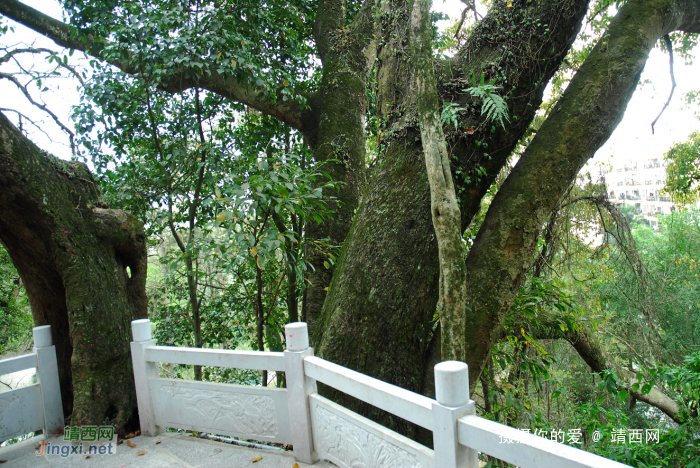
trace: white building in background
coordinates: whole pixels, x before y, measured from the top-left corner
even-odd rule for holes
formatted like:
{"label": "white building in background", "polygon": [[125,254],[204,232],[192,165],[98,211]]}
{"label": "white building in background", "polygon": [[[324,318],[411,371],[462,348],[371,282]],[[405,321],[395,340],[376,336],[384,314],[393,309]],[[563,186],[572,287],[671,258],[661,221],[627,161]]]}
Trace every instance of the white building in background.
{"label": "white building in background", "polygon": [[660,194],[666,182],[666,163],[662,157],[636,160],[631,159],[625,162],[619,160],[613,162],[612,171],[607,174],[605,179],[609,194],[609,198],[618,205],[624,205],[633,206],[637,215],[641,215],[648,220],[653,228],[658,228],[658,215],[670,214],[673,207],[670,197],[666,194]]}

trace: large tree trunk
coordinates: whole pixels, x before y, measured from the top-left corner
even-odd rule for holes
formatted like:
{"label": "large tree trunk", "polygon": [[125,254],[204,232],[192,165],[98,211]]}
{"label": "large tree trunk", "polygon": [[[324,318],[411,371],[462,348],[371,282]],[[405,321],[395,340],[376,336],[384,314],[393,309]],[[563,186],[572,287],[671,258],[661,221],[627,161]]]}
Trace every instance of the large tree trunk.
{"label": "large tree trunk", "polygon": [[[416,92],[412,68],[406,59],[408,1],[391,4],[391,13],[382,18],[384,44],[378,51],[378,105],[380,117],[387,120],[381,145],[380,160],[371,174],[353,225],[343,247],[313,339],[317,355],[413,391],[421,391],[426,353],[434,328],[439,276],[438,249],[431,217],[429,186],[412,99]],[[452,168],[472,177],[469,183],[458,176],[455,181],[462,208],[462,229],[466,226],[477,211],[481,200],[530,122],[541,102],[544,87],[556,70],[576,36],[587,6],[587,1],[562,0],[541,3],[515,2],[514,9],[499,1],[472,34],[464,48],[453,61],[435,64],[440,100],[470,107],[463,117],[464,127],[475,127],[475,133],[451,132],[446,135],[449,152],[458,159]],[[510,115],[518,117],[505,129],[498,127],[492,132],[491,125],[483,120],[479,111],[481,105],[460,90],[471,86],[473,72],[479,77],[482,64],[489,64],[484,69],[489,76],[498,76],[508,98]],[[381,414],[377,410],[340,395],[332,394],[341,402],[411,435],[414,430],[409,424]],[[532,29],[538,23],[550,25],[547,35]],[[476,170],[480,165],[488,174],[477,181]],[[476,141],[488,143],[488,150],[476,145]],[[518,32],[523,42],[512,42]],[[499,25],[508,25],[502,33]]]}
{"label": "large tree trunk", "polygon": [[[375,1],[367,0],[349,28],[345,29],[345,2],[341,0],[321,0],[319,5],[314,32],[318,52],[323,65],[323,76],[318,93],[311,99],[312,113],[308,114],[309,121],[303,131],[307,142],[312,149],[316,163],[326,163],[322,169],[339,185],[336,189],[325,191],[324,197],[333,199],[328,205],[335,213],[320,223],[309,221],[306,227],[306,237],[314,241],[323,240],[333,246],[340,245],[348,234],[353,215],[359,204],[365,181],[365,115],[368,104],[366,94],[367,80],[375,60],[376,39],[372,17]],[[307,284],[303,303],[302,316],[309,326],[310,334],[315,330],[333,273],[323,249],[311,242],[308,247],[307,255],[313,267],[306,276]]]}
{"label": "large tree trunk", "polygon": [[[308,97],[309,109],[303,110],[295,101],[275,102],[257,97],[245,83],[226,79],[215,71],[193,79],[176,73],[163,87],[173,92],[197,85],[278,117],[304,133],[318,160],[337,159],[328,169],[334,179],[347,183],[335,193],[342,204],[334,220],[326,225],[308,226],[306,234],[340,242],[349,228],[326,298],[325,287],[330,275],[321,265],[322,257],[314,259],[320,280],[312,282],[304,303],[306,319],[313,323],[320,311],[312,340],[320,356],[411,390],[420,390],[426,361],[425,356],[434,328],[434,316],[438,293],[438,252],[430,212],[430,195],[414,104],[417,89],[407,49],[410,11],[408,1],[366,2],[352,24],[348,25],[344,0],[319,1],[315,34],[324,74],[319,91]],[[697,17],[697,0],[631,0],[624,8],[606,36],[587,60],[591,75],[579,73],[550,119],[535,137],[540,139],[522,159],[495,201],[467,262],[469,299],[467,359],[474,378],[479,373],[533,253],[534,240],[554,205],[580,168],[614,128],[635,85],[649,49],[662,32],[684,27]],[[541,102],[543,91],[575,38],[588,4],[587,0],[495,1],[487,17],[474,30],[455,59],[435,63],[439,99],[468,108],[462,115],[463,129],[445,135],[455,174],[465,174],[455,180],[461,205],[463,228],[471,221],[482,199],[532,119]],[[65,24],[44,17],[14,0],[0,0],[0,11],[54,39],[59,44],[102,56],[102,43],[83,42]],[[384,124],[379,159],[363,191],[363,177],[365,85],[376,56],[378,116]],[[462,91],[483,73],[488,82],[494,77],[508,103],[511,124],[505,129],[491,124],[480,116],[481,104]],[[127,73],[145,73],[133,59],[113,63]],[[373,410],[337,395],[340,401],[364,413],[380,415]],[[409,434],[413,431],[405,422],[383,419],[385,423]],[[362,200],[350,226],[361,193]]]}
{"label": "large tree trunk", "polygon": [[145,291],[147,254],[143,226],[136,218],[122,211],[99,208],[99,188],[84,164],[60,160],[42,151],[22,135],[4,116],[0,114],[0,237],[21,277],[31,305],[35,326],[50,324],[57,353],[63,408],[72,425],[101,424],[106,420],[120,432],[137,425],[135,392],[129,346],[131,339],[130,321],[148,316]]}

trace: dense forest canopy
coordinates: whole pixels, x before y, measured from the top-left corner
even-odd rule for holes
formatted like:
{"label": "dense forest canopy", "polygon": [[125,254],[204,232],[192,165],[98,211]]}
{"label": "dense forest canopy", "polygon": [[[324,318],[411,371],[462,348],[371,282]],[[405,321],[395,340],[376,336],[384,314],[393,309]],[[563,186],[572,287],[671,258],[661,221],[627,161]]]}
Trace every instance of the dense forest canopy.
{"label": "dense forest canopy", "polygon": [[[20,53],[43,54],[62,71],[81,76],[83,100],[73,108],[75,160],[61,161],[39,150],[6,117],[0,117],[0,236],[3,246],[1,292],[4,347],[20,342],[28,301],[35,324],[52,324],[58,352],[64,407],[75,425],[108,419],[122,432],[137,424],[128,350],[130,320],[149,316],[156,324],[155,335],[160,344],[281,350],[283,324],[301,319],[309,324],[317,355],[408,389],[431,395],[433,365],[446,358],[469,363],[471,390],[482,414],[516,427],[553,431],[564,426],[611,432],[618,427],[649,429],[675,425],[656,445],[595,444],[584,436],[581,446],[638,466],[680,466],[697,453],[700,341],[697,289],[697,212],[683,209],[661,220],[658,233],[646,228],[608,199],[604,183],[578,173],[618,125],[653,47],[690,59],[700,28],[699,0],[632,0],[617,3],[564,0],[489,1],[485,17],[467,4],[460,22],[438,32],[428,1],[331,0],[270,2],[65,0],[66,21],[53,19],[15,0],[0,0],[1,14],[92,60],[89,74],[72,69],[68,54],[47,50],[7,50],[3,63]],[[669,191],[677,194],[679,206],[696,195],[696,136],[669,151]],[[271,384],[268,374],[226,369],[168,367],[161,371],[200,380]],[[331,398],[422,442],[428,439],[415,426],[323,388]],[[30,82],[17,84],[27,92],[51,76],[24,71]],[[583,239],[602,239],[594,247]]]}

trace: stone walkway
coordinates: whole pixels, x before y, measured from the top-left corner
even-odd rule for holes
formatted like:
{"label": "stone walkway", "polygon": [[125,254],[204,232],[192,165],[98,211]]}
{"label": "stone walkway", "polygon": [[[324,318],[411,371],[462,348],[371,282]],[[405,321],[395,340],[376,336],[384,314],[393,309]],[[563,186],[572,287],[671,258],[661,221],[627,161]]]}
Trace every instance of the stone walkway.
{"label": "stone walkway", "polygon": [[[8,447],[0,448],[0,468],[70,468],[79,467],[102,468],[237,468],[298,468],[308,468],[312,466],[295,461],[291,452],[287,451],[247,448],[225,443],[202,439],[175,433],[164,433],[155,438],[140,436],[130,440],[136,446],[132,449],[125,442],[116,447],[116,455],[94,455],[90,456],[74,454],[63,457],[59,455],[36,455],[36,447],[46,440],[43,435]],[[59,445],[71,445],[60,436],[48,438],[49,443]],[[317,462],[312,468],[330,468],[335,465],[325,462]],[[137,456],[138,451],[146,451],[144,455]],[[258,457],[263,457],[255,462]]]}

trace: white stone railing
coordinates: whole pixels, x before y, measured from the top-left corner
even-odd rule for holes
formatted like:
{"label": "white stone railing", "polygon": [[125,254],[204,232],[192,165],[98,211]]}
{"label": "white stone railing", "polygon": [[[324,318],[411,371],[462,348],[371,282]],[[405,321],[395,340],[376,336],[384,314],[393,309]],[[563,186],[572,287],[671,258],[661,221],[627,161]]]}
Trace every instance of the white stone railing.
{"label": "white stone railing", "polygon": [[[287,350],[283,352],[257,352],[156,346],[151,336],[151,323],[145,319],[132,322],[134,340],[131,345],[141,429],[143,435],[155,435],[163,427],[169,427],[291,444],[297,461],[311,463],[323,458],[345,468],[360,466],[390,468],[478,468],[478,451],[524,468],[618,468],[628,466],[476,416],[474,402],[469,399],[468,369],[465,363],[453,361],[442,362],[435,366],[436,401],[316,357],[310,347],[306,323],[292,323],[285,327]],[[286,389],[200,382],[160,378],[157,362],[279,371],[285,371]],[[318,381],[432,431],[434,451],[359,415],[319,395],[317,391]],[[501,443],[509,439],[518,443]]]}
{"label": "white stone railing", "polygon": [[52,434],[64,428],[64,421],[55,348],[53,345],[50,325],[33,328],[34,344],[32,353],[7,359],[0,360],[0,376],[29,369],[36,368],[37,383],[23,387],[0,393],[0,441],[37,431],[41,429],[46,434]]}

